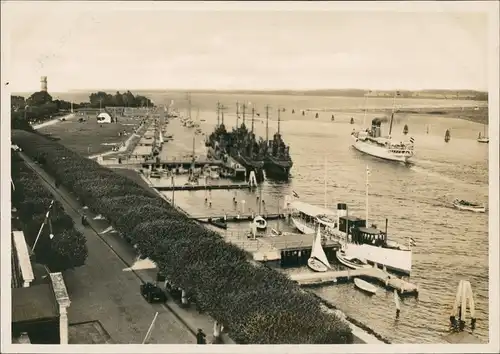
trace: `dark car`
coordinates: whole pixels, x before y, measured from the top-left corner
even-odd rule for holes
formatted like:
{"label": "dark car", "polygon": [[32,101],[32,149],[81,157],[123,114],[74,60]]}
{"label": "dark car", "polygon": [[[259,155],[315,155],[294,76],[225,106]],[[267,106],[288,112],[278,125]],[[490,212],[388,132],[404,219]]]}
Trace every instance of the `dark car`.
{"label": "dark car", "polygon": [[150,303],[157,301],[155,302],[163,302],[163,304],[167,300],[165,292],[157,286],[155,284],[147,282],[148,283],[141,284],[140,287],[141,295]]}

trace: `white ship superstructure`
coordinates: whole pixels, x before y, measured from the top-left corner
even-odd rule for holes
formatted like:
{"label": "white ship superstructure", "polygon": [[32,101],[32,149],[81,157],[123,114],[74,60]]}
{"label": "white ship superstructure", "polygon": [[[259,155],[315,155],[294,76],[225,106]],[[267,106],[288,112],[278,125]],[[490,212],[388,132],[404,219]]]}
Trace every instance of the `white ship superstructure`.
{"label": "white ship superstructure", "polygon": [[363,131],[352,132],[352,146],[361,152],[380,158],[393,161],[406,162],[414,156],[414,141],[412,137],[409,141],[401,141],[397,143],[392,140],[390,136],[384,137],[381,136],[381,126],[382,120],[378,118],[372,119],[372,127]]}
{"label": "white ship superstructure", "polygon": [[389,240],[387,236],[387,218],[385,232],[368,223],[368,177],[370,172],[367,167],[366,196],[366,214],[364,219],[348,214],[347,204],[338,202],[336,211],[309,204],[296,199],[290,202],[286,201],[286,206],[291,213],[291,221],[299,231],[305,234],[313,234],[319,228],[323,237],[334,239],[340,243],[342,253],[345,258],[362,260],[370,264],[400,273],[410,274],[412,266],[412,253],[411,246],[414,241],[410,238],[408,246]]}

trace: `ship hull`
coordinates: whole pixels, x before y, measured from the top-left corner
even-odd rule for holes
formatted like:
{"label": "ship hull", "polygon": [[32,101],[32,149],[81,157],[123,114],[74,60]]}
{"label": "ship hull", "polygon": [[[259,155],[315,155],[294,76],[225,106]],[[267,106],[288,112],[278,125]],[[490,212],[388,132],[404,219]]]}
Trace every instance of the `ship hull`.
{"label": "ship hull", "polygon": [[264,168],[266,172],[266,177],[271,179],[285,181],[289,180],[290,175],[290,171],[292,167],[292,164],[288,163],[283,164],[273,160],[267,157],[264,164]]}
{"label": "ship hull", "polygon": [[258,163],[260,162],[253,163],[251,162],[239,155],[235,155],[231,157],[245,168],[246,172],[246,177],[249,178],[251,171],[255,171],[256,179],[258,183],[263,182],[264,178],[263,167],[263,163]]}
{"label": "ship hull", "polygon": [[297,230],[304,234],[315,234],[315,229],[307,225],[299,218],[291,217],[292,222]]}
{"label": "ship hull", "polygon": [[382,159],[390,161],[401,162],[405,163],[409,161],[414,155],[408,155],[408,156],[390,153],[385,147],[378,147],[360,140],[353,136],[353,141],[352,146],[357,150],[368,155]]}

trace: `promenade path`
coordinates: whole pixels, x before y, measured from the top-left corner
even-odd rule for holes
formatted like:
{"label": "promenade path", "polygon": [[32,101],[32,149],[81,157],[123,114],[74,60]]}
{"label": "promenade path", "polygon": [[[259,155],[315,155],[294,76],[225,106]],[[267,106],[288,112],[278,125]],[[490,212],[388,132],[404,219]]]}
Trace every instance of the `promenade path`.
{"label": "promenade path", "polygon": [[[28,157],[24,153],[20,153],[26,164],[38,174],[42,183],[63,206],[67,214],[72,217],[76,227],[87,238],[88,256],[85,265],[63,273],[71,301],[68,315],[70,324],[99,320],[115,344],[134,344],[141,343],[156,312],[160,312],[148,343],[159,344],[196,344],[195,331],[201,327],[207,335],[207,341],[212,339],[213,321],[208,316],[199,314],[193,309],[184,309],[169,299],[166,305],[158,304],[150,304],[140,295],[139,286],[141,282],[155,280],[156,269],[149,269],[129,271],[137,258],[132,247],[115,233],[98,234],[110,226],[101,220],[93,220],[94,215],[85,210],[74,195],[63,187],[55,188],[54,179]],[[81,226],[81,216],[84,212],[88,215],[90,227]],[[224,343],[233,343],[227,336],[223,334]]]}

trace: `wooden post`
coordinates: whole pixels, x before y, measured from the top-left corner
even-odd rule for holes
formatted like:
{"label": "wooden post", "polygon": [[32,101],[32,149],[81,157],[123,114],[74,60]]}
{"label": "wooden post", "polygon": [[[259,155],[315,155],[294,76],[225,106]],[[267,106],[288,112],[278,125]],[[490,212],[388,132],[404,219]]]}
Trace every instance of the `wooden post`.
{"label": "wooden post", "polygon": [[462,331],[464,330],[466,317],[467,303],[468,301],[471,320],[471,328],[474,329],[476,321],[475,314],[475,305],[471,286],[470,281],[460,280],[458,286],[455,300],[451,314],[450,319],[450,324],[455,330]]}

